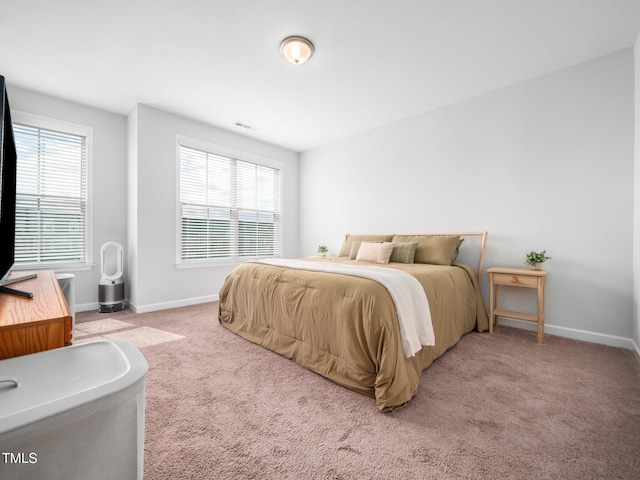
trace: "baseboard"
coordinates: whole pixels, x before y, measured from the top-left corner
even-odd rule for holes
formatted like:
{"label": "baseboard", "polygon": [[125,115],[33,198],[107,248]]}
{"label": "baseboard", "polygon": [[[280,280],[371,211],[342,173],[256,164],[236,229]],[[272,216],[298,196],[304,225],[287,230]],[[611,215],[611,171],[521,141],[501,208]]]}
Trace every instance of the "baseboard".
{"label": "baseboard", "polygon": [[145,313],[188,306],[217,301],[219,300],[219,296],[217,293],[216,295],[212,295],[179,300],[146,305],[135,305],[129,302],[129,308],[135,313]]}
{"label": "baseboard", "polygon": [[636,342],[633,340],[632,339],[633,348],[634,346],[634,351],[636,359],[640,365],[640,349]]}
{"label": "baseboard", "polygon": [[75,311],[76,313],[89,311],[98,310],[99,306],[99,303],[95,302],[94,303],[80,304],[76,304],[75,307]]}
{"label": "baseboard", "polygon": [[[544,325],[544,333],[573,339],[633,350],[640,359],[640,350],[633,340],[633,339],[594,332],[547,324]],[[536,331],[537,326],[535,323],[506,318],[500,318],[500,325],[508,326],[532,331]]]}
{"label": "baseboard", "polygon": [[[100,308],[100,304],[97,302],[93,303],[81,304],[76,304],[75,309],[75,313],[90,311],[98,310]],[[128,300],[125,299],[125,307],[128,306]]]}
{"label": "baseboard", "polygon": [[[214,302],[219,300],[219,295],[213,295],[180,300],[140,306],[132,304],[129,300],[125,299],[125,305],[135,313],[144,313],[169,309],[182,307],[204,303]],[[75,306],[75,313],[98,310],[100,306],[96,301],[95,303],[79,304]]]}

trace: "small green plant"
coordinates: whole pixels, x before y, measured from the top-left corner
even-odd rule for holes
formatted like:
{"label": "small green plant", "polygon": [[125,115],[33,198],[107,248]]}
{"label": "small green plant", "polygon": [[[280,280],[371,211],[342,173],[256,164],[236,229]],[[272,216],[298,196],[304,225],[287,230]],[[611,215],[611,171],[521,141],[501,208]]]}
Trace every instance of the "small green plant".
{"label": "small green plant", "polygon": [[531,267],[535,267],[537,264],[542,263],[552,258],[553,257],[546,256],[546,250],[541,251],[543,252],[539,252],[532,251],[526,254],[525,264],[529,265]]}
{"label": "small green plant", "polygon": [[323,245],[319,245],[317,251],[317,252],[321,254],[325,254],[329,251],[328,250],[327,246]]}

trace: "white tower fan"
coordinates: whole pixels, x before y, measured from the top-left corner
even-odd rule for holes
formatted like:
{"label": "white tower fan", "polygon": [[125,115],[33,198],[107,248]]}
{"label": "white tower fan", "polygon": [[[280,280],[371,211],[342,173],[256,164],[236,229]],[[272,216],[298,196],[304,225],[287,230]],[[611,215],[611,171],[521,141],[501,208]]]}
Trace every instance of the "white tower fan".
{"label": "white tower fan", "polygon": [[[109,313],[119,311],[125,309],[124,294],[123,267],[123,249],[121,245],[115,242],[107,242],[101,248],[101,279],[99,285],[99,313]],[[115,261],[115,271],[112,275],[107,273],[107,258],[108,250],[114,251],[116,256]],[[109,264],[113,266],[113,259]]]}

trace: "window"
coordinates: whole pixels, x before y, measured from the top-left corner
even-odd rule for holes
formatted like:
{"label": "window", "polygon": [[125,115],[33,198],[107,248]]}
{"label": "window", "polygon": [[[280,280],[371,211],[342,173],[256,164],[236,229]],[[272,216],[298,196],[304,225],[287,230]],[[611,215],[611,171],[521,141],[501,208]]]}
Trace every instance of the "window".
{"label": "window", "polygon": [[14,132],[18,158],[16,208],[16,241],[15,260],[16,266],[43,268],[83,266],[89,265],[92,261],[89,245],[89,229],[88,175],[92,136],[91,128],[17,112],[14,116]]}
{"label": "window", "polygon": [[231,154],[213,146],[201,145],[197,148],[183,143],[179,145],[179,263],[199,263],[222,259],[238,260],[254,257],[280,256],[281,217],[280,202],[280,168],[274,166],[239,153]]}

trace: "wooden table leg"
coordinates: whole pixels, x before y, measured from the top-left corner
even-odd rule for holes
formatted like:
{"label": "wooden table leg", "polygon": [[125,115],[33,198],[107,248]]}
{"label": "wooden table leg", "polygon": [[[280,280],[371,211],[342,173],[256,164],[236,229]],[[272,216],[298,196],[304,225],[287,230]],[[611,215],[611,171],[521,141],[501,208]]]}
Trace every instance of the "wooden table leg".
{"label": "wooden table leg", "polygon": [[[496,285],[495,288],[495,303],[494,307],[496,310],[499,309],[500,286],[501,285]],[[499,316],[495,314],[494,328],[497,328],[499,324]]]}
{"label": "wooden table leg", "polygon": [[538,296],[537,307],[538,326],[537,335],[537,343],[540,344],[543,342],[544,328],[544,278],[539,276],[538,281],[538,287],[537,292]]}
{"label": "wooden table leg", "polygon": [[494,290],[493,273],[489,274],[490,291],[489,300],[490,300],[489,311],[489,319],[488,317],[489,325],[489,333],[493,334],[494,314]]}

